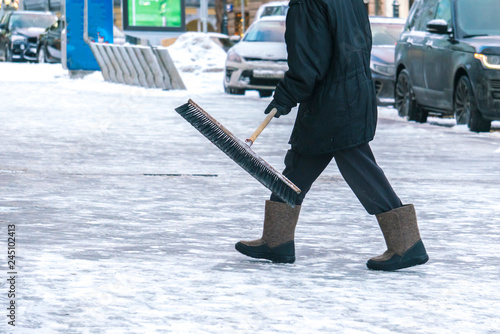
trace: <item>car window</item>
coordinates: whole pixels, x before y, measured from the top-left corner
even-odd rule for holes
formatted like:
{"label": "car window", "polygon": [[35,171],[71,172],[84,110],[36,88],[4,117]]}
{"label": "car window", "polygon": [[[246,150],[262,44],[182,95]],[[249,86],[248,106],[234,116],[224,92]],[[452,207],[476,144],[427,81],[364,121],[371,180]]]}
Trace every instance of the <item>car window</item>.
{"label": "car window", "polygon": [[248,31],[244,37],[242,41],[251,42],[285,42],[284,38],[285,28],[285,21],[257,21]]}
{"label": "car window", "polygon": [[408,31],[412,31],[416,30],[416,27],[419,20],[424,7],[423,1],[417,1],[412,7],[410,11],[405,30]]}
{"label": "car window", "polygon": [[5,13],[0,22],[0,24],[6,24],[8,20],[8,18],[10,15],[6,13]]}
{"label": "car window", "polygon": [[448,27],[451,27],[451,1],[449,0],[440,0],[437,7],[435,19],[440,19],[444,20],[448,23]]}
{"label": "car window", "polygon": [[398,39],[400,34],[403,30],[404,24],[378,23],[373,23],[371,26],[373,41],[373,45],[390,45],[394,46]]}
{"label": "car window", "polygon": [[437,4],[437,0],[426,0],[421,7],[421,11],[415,13],[416,19],[415,26],[416,30],[421,31],[426,31],[426,27],[428,22],[435,18]]}
{"label": "car window", "polygon": [[479,7],[476,0],[459,0],[457,3],[457,24],[461,32],[464,37],[479,35],[500,35],[500,19],[499,21],[500,4],[500,0],[482,0]]}

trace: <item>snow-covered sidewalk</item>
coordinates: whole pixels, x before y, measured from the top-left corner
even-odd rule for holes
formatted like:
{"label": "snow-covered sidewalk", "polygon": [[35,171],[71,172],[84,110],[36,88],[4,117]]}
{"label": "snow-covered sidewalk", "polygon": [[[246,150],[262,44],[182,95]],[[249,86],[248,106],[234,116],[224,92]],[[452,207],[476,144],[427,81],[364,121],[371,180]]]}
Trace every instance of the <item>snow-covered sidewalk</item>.
{"label": "snow-covered sidewalk", "polygon": [[[398,119],[394,110],[381,108],[377,135],[371,147],[402,200],[416,205],[421,232],[431,259],[427,265],[391,273],[368,271],[365,260],[386,250],[376,219],[366,214],[332,164],[318,180],[305,201],[296,234],[297,263],[290,265],[278,265],[246,258],[234,250],[234,242],[260,236],[264,203],[270,193],[179,117],[173,109],[192,98],[240,138],[248,137],[259,124],[270,98],[260,99],[256,92],[241,96],[225,96],[222,87],[223,72],[182,72],[188,91],[150,90],[104,82],[99,73],[74,81],[58,65],[0,64],[1,107],[0,112],[0,230],[4,240],[0,242],[2,287],[0,303],[3,314],[0,333],[450,333],[499,333],[500,285],[500,137],[497,132],[476,135],[460,128],[411,123]],[[253,146],[255,151],[280,170],[294,118],[293,114],[273,121]],[[16,327],[8,326],[7,245],[8,225],[16,225]]]}

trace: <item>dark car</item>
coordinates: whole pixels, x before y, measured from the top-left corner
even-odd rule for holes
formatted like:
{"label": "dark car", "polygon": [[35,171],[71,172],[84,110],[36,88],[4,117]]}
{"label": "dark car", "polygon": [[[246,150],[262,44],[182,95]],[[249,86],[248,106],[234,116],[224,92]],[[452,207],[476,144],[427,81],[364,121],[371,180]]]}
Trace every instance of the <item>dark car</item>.
{"label": "dark car", "polygon": [[64,21],[59,19],[55,23],[45,30],[46,31],[39,36],[37,51],[37,59],[39,63],[61,63],[61,40],[62,32]]}
{"label": "dark car", "polygon": [[[64,21],[60,19],[47,29],[39,37],[39,41],[37,49],[37,58],[39,63],[61,63],[61,46],[62,32],[64,28]],[[119,30],[116,26],[113,26],[113,44],[125,44],[126,37],[124,33]]]}
{"label": "dark car", "polygon": [[500,0],[416,0],[410,12],[404,31],[401,35],[396,47],[397,82],[395,91],[396,105],[399,115],[418,122],[426,122],[428,115],[454,116],[458,124],[467,124],[471,131],[481,132],[490,130],[492,120],[500,120],[500,21],[498,17],[500,6]]}
{"label": "dark car", "polygon": [[377,97],[377,101],[379,105],[386,105],[394,103],[394,88],[396,68],[395,65],[395,49],[396,43],[405,25],[405,19],[384,17],[370,17],[370,22],[372,33],[373,42],[370,65],[375,85]]}
{"label": "dark car", "polygon": [[57,16],[49,12],[21,11],[7,11],[0,22],[0,59],[7,61],[37,61],[37,48],[39,35],[44,32],[46,28],[52,25],[57,20]]}

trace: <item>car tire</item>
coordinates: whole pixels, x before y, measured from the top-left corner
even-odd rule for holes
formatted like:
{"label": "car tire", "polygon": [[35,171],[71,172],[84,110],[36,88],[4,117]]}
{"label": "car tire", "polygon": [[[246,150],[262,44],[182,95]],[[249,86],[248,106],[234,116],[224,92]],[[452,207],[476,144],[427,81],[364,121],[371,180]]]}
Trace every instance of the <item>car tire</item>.
{"label": "car tire", "polygon": [[397,78],[395,90],[395,106],[398,111],[398,115],[401,117],[407,117],[411,121],[415,121],[420,123],[424,123],[427,121],[427,117],[428,113],[421,107],[417,103],[413,91],[408,71],[405,69],[400,72]]}
{"label": "car tire", "polygon": [[457,124],[467,124],[470,131],[477,132],[489,132],[491,128],[491,121],[485,120],[478,109],[472,88],[472,85],[469,78],[464,75],[459,80],[456,86],[454,94],[454,114]]}
{"label": "car tire", "polygon": [[37,55],[37,59],[38,63],[45,63],[47,62],[43,46],[41,46],[38,51]]}
{"label": "car tire", "polygon": [[274,91],[272,90],[259,90],[259,96],[262,98],[266,98],[272,96]]}

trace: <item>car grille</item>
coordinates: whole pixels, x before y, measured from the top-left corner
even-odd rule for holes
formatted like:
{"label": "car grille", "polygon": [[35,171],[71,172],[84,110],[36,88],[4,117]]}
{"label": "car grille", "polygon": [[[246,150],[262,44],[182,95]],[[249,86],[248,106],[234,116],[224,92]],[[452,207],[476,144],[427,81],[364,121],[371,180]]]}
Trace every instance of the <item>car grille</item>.
{"label": "car grille", "polygon": [[255,78],[251,78],[250,83],[252,85],[258,85],[273,86],[277,86],[278,82],[279,84],[279,79],[271,79]]}
{"label": "car grille", "polygon": [[37,44],[38,40],[38,38],[36,37],[29,37],[28,39],[28,43],[30,43]]}
{"label": "car grille", "polygon": [[491,86],[493,89],[497,89],[500,90],[500,80],[491,80]]}
{"label": "car grille", "polygon": [[287,65],[287,60],[285,59],[268,59],[258,58],[248,57],[244,57],[244,60],[248,62],[271,62],[276,63],[280,65]]}

